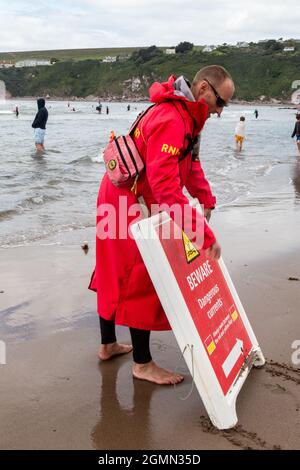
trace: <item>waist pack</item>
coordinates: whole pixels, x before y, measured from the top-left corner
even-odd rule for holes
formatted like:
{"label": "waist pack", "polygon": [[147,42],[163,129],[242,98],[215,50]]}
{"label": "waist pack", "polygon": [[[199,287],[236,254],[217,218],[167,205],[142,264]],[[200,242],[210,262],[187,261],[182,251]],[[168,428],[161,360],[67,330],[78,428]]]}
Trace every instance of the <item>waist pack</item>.
{"label": "waist pack", "polygon": [[132,191],[136,192],[136,186],[137,180],[145,165],[135,145],[132,135],[137,125],[144,116],[154,105],[152,105],[143,112],[139,114],[137,118],[131,127],[129,133],[126,135],[117,136],[112,135],[110,141],[106,147],[103,155],[107,173],[111,181],[115,186],[122,187],[131,187]]}
{"label": "waist pack", "polygon": [[[140,121],[145,115],[154,105],[152,105],[140,114],[132,125],[128,134],[116,137],[112,131],[112,134],[110,140],[104,151],[103,155],[107,173],[112,183],[118,187],[130,187],[133,192],[136,193],[137,183],[138,177],[144,169],[145,165],[140,155],[132,137],[133,132]],[[191,151],[198,138],[192,139],[190,134],[185,134],[185,141],[187,141],[187,145],[179,161],[183,160]],[[181,116],[185,126],[185,121],[177,107],[173,102],[173,104]]]}

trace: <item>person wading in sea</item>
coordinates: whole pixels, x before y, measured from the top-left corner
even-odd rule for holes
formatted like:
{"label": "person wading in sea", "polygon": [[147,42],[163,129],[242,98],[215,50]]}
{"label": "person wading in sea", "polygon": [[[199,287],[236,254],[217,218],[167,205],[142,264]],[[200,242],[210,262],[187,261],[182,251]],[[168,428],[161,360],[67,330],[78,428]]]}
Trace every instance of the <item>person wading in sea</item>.
{"label": "person wading in sea", "polygon": [[296,141],[298,149],[298,153],[300,154],[300,114],[297,114],[296,116],[296,120],[293,132],[291,136],[293,139],[296,135]]}
{"label": "person wading in sea", "polygon": [[44,141],[46,129],[46,125],[48,118],[48,112],[45,106],[45,101],[42,97],[37,100],[38,111],[32,124],[32,126],[35,130],[35,145],[38,152],[44,151],[45,150],[44,145]]}

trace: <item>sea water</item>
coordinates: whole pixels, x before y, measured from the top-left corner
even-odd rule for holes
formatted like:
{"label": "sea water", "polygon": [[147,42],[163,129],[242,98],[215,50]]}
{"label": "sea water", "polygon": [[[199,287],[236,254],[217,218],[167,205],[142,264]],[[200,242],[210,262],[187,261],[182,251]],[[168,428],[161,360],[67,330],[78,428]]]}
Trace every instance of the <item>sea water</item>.
{"label": "sea water", "polygon": [[[102,154],[112,129],[117,134],[125,133],[140,111],[144,110],[150,103],[130,103],[130,111],[126,110],[128,103],[102,103],[102,114],[96,111],[97,103],[84,101],[71,102],[47,100],[46,105],[49,113],[45,141],[46,151],[40,155],[36,153],[34,143],[34,130],[30,127],[38,108],[35,100],[10,100],[0,105],[0,246],[9,246],[45,243],[50,240],[57,244],[66,239],[77,242],[83,239],[94,240],[94,232],[97,191],[105,170]],[[259,118],[255,119],[253,106],[232,105],[224,110],[221,117],[210,116],[202,133],[201,146],[201,163],[216,197],[218,210],[225,211],[234,206],[245,207],[252,206],[259,210],[271,205],[275,207],[291,204],[300,209],[300,163],[295,142],[291,138],[296,110],[272,106],[258,106]],[[246,138],[242,152],[235,151],[234,130],[241,115],[246,117]],[[18,105],[20,114],[18,118],[10,112]],[[108,105],[110,114],[105,114]]]}

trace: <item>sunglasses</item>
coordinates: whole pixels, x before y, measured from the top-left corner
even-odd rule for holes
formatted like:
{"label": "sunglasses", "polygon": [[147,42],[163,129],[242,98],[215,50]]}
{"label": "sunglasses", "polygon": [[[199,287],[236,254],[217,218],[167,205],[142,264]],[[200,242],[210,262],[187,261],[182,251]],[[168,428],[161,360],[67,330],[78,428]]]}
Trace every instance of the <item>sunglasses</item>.
{"label": "sunglasses", "polygon": [[216,99],[216,105],[219,107],[226,107],[228,106],[228,102],[227,102],[222,98],[220,96],[214,87],[207,79],[202,79],[206,82],[207,82],[213,91],[215,95]]}

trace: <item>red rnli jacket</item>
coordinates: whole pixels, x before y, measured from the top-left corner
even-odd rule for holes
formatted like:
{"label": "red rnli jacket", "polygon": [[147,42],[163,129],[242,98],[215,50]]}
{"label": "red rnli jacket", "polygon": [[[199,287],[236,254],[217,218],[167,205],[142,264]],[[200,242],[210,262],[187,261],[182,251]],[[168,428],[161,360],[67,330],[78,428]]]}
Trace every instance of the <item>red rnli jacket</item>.
{"label": "red rnli jacket", "polygon": [[[142,195],[148,207],[152,204],[165,204],[170,207],[176,203],[183,207],[188,203],[188,198],[182,193],[185,186],[192,197],[196,197],[207,208],[214,207],[215,201],[201,167],[199,161],[193,161],[191,152],[183,158],[184,152],[188,143],[187,136],[196,137],[203,127],[208,115],[208,107],[205,101],[191,102],[180,96],[175,95],[173,85],[175,79],[172,75],[167,83],[154,83],[150,89],[150,100],[157,104],[142,118],[134,132],[134,140],[147,169],[139,178],[136,195],[126,188],[118,188],[112,184],[107,175],[104,175],[100,188],[97,202],[98,208],[97,227],[104,223],[103,204],[111,204],[116,210],[115,236],[100,239],[96,236],[96,266],[90,284],[90,289],[97,291],[98,309],[99,315],[108,320],[114,319],[116,324],[149,330],[164,330],[171,329],[134,240],[130,237],[119,237],[120,221],[124,234],[124,224],[128,230],[135,217],[129,215],[124,205],[124,198],[128,207],[137,203],[137,197]],[[203,248],[207,248],[215,242],[215,237],[205,221]],[[192,226],[195,227],[196,219],[202,216],[194,209],[192,215]],[[183,229],[189,234],[188,226]]]}

